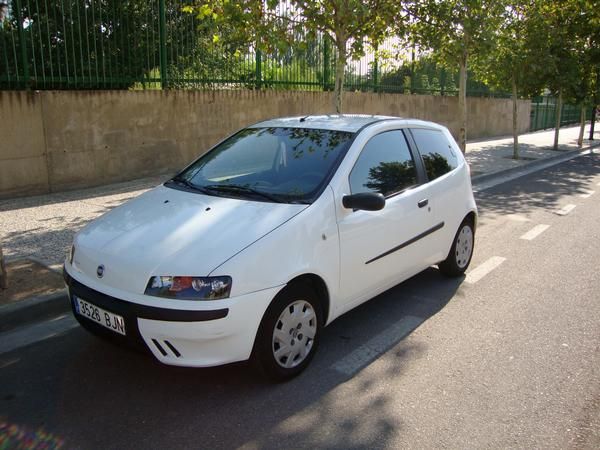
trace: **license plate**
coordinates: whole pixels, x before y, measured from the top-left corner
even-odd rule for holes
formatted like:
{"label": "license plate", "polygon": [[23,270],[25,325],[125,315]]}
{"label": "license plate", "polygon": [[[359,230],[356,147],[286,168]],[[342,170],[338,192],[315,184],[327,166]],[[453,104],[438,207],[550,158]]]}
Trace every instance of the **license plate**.
{"label": "license plate", "polygon": [[75,309],[78,314],[99,324],[113,331],[126,336],[125,325],[123,317],[98,307],[78,297],[73,296]]}

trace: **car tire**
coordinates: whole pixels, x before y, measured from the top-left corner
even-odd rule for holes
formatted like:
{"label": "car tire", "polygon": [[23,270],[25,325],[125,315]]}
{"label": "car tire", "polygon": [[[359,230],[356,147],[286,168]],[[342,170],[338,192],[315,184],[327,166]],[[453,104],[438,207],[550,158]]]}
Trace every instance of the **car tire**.
{"label": "car tire", "polygon": [[438,265],[440,272],[447,276],[454,277],[462,276],[469,266],[472,257],[474,246],[474,240],[475,234],[473,224],[471,220],[467,217],[461,224],[456,234],[450,251],[446,259]]}
{"label": "car tire", "polygon": [[312,359],[317,349],[323,324],[321,307],[318,296],[308,285],[287,285],[276,297],[267,310],[261,322],[255,344],[253,358],[255,362],[266,376],[273,381],[285,381],[298,375],[306,368]]}

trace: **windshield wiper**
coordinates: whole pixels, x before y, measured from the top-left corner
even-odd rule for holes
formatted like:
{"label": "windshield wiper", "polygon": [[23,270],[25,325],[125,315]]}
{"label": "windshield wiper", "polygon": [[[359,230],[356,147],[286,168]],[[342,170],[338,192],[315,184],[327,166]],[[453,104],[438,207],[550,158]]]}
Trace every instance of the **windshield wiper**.
{"label": "windshield wiper", "polygon": [[276,203],[284,203],[284,201],[277,197],[273,195],[260,191],[254,189],[250,187],[240,185],[226,184],[221,185],[207,185],[202,187],[207,190],[214,191],[240,193],[252,194],[253,195],[258,196]]}
{"label": "windshield wiper", "polygon": [[192,183],[188,180],[182,177],[175,177],[167,181],[171,182],[184,186],[192,190],[197,191],[202,193],[206,193],[206,189],[200,186],[196,185]]}

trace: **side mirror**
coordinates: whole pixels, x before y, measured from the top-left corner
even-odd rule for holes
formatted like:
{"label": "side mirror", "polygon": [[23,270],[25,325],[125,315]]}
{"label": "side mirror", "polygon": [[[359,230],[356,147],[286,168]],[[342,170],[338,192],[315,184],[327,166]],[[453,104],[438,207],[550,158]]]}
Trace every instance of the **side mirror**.
{"label": "side mirror", "polygon": [[351,195],[347,195],[342,198],[342,203],[345,208],[356,210],[377,211],[383,209],[386,201],[384,196],[379,193],[366,192],[364,193],[359,193]]}

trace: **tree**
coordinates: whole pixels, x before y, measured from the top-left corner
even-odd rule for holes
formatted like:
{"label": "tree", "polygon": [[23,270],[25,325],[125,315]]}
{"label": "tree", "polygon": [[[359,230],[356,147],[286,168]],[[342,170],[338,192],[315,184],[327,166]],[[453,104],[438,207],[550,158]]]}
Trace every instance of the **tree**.
{"label": "tree", "polygon": [[535,0],[510,0],[505,5],[500,24],[494,34],[494,43],[490,50],[476,56],[474,65],[478,76],[488,84],[497,88],[511,92],[513,123],[513,159],[519,159],[518,128],[518,101],[519,95],[536,95],[544,88],[544,78],[542,74],[544,67],[544,60],[541,54],[536,51],[540,46],[545,44],[546,35],[538,32],[539,12]]}
{"label": "tree", "polygon": [[[566,101],[579,104],[583,109],[588,101],[593,97],[594,73],[600,63],[597,45],[600,32],[597,3],[587,0],[562,0],[558,2],[548,2],[541,0],[537,0],[536,5],[539,19],[536,24],[543,38],[537,51],[544,62],[544,70],[542,76],[547,87],[557,97],[554,148],[558,149],[559,132],[561,121],[562,104]],[[584,111],[582,113],[582,129],[585,123]],[[579,142],[582,143],[583,136],[581,132]]]}
{"label": "tree", "polygon": [[580,106],[581,110],[580,125],[580,131],[578,139],[578,146],[582,148],[584,131],[586,120],[586,108],[598,104],[598,83],[600,79],[600,10],[596,2],[585,0],[575,2],[574,8],[578,6],[579,10],[574,11],[571,8],[570,14],[574,14],[574,29],[577,51],[576,50],[577,65],[579,76],[577,82],[566,87],[566,93],[569,99]]}
{"label": "tree", "polygon": [[310,35],[324,34],[332,40],[337,52],[334,92],[334,106],[337,113],[341,113],[343,109],[344,74],[347,63],[350,59],[361,57],[364,53],[364,48],[366,41],[374,48],[383,40],[392,25],[399,29],[403,29],[404,17],[401,12],[402,1],[384,0],[292,0],[292,4],[297,6],[300,19],[296,23],[306,28]]}
{"label": "tree", "polygon": [[194,15],[198,23],[197,31],[201,35],[210,35],[213,46],[221,48],[216,52],[226,56],[234,55],[239,56],[254,52],[256,56],[256,65],[253,69],[255,73],[242,77],[253,82],[253,86],[261,86],[262,80],[253,78],[254,74],[261,76],[262,63],[261,58],[263,52],[276,53],[283,64],[292,49],[292,43],[296,43],[296,27],[294,23],[294,15],[288,2],[281,2],[277,0],[258,1],[254,0],[198,0],[193,4],[184,6],[183,11]]}
{"label": "tree", "polygon": [[564,92],[573,83],[577,83],[579,77],[578,62],[578,56],[576,52],[576,44],[574,17],[569,10],[569,2],[546,2],[540,1],[538,5],[546,36],[545,41],[546,45],[542,47],[546,64],[546,84],[550,91],[557,96],[555,134],[553,147],[556,151],[558,147],[559,133]]}
{"label": "tree", "polygon": [[[68,88],[109,88],[128,89],[137,82],[145,83],[153,71],[159,71],[159,3],[142,0],[94,0],[82,2],[77,0],[65,0],[58,2],[18,2],[13,0],[10,4],[11,14],[0,29],[0,48],[11,51],[2,56],[5,62],[0,69],[0,78],[15,80],[19,75],[22,87],[63,89]],[[220,60],[216,58],[211,59],[203,36],[190,27],[191,17],[182,14],[179,3],[166,2],[166,22],[168,28],[177,32],[167,34],[166,41],[167,53],[171,58],[169,70],[176,76],[178,67],[184,66],[181,55],[205,55],[204,59],[214,66]],[[30,77],[26,81],[23,77],[25,73],[23,61],[26,54]],[[26,44],[23,50],[21,36]]]}
{"label": "tree", "polygon": [[413,0],[409,5],[408,11],[413,20],[412,29],[413,40],[423,49],[431,49],[444,64],[450,67],[458,65],[460,69],[459,90],[459,114],[460,120],[459,145],[464,154],[466,148],[467,126],[466,92],[467,80],[467,69],[470,56],[486,50],[491,44],[493,33],[497,26],[502,9],[502,3],[497,0],[441,0],[437,1],[423,0]]}
{"label": "tree", "polygon": [[392,22],[398,20],[399,2],[391,0],[292,0],[284,2],[276,0],[259,1],[253,0],[242,0],[235,2],[227,0],[208,0],[186,7],[187,11],[194,12],[201,21],[214,29],[217,39],[224,39],[239,47],[246,45],[258,50],[272,51],[277,48],[282,53],[291,46],[307,46],[306,42],[298,43],[296,38],[304,35],[308,43],[322,36],[328,37],[334,44],[337,54],[335,75],[334,104],[336,112],[342,113],[342,95],[344,84],[344,74],[348,60],[352,58],[358,58],[363,55],[366,41],[375,47],[382,41]]}

